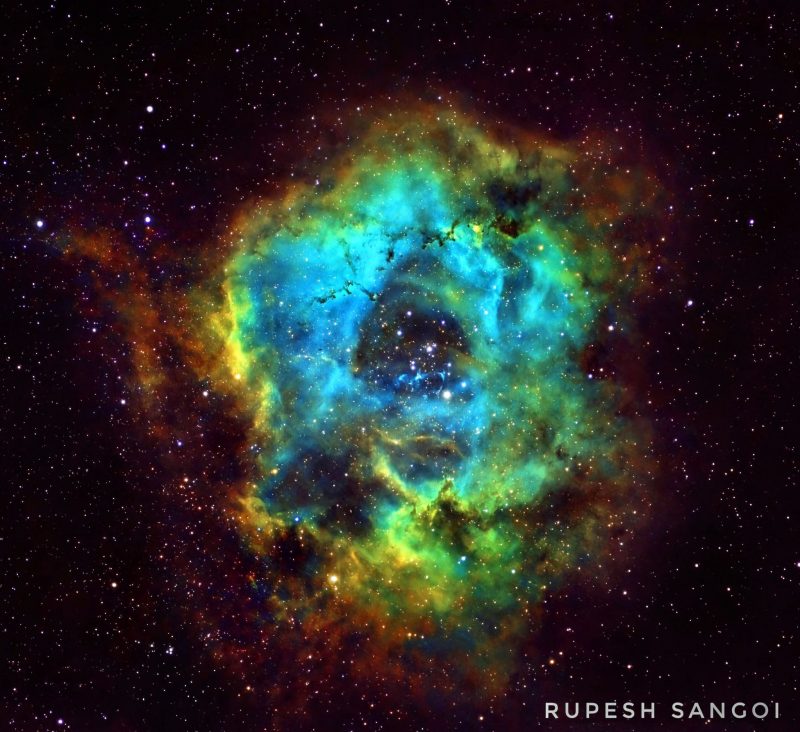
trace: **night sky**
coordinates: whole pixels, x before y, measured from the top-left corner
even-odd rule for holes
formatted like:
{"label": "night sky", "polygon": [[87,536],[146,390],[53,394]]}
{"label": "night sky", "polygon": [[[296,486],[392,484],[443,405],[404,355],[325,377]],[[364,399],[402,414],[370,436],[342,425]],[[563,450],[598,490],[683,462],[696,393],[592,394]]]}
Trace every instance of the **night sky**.
{"label": "night sky", "polygon": [[[0,35],[0,177],[2,181],[0,374],[3,496],[0,524],[0,640],[4,661],[0,719],[15,730],[308,730],[707,729],[701,720],[671,720],[671,702],[780,702],[781,720],[712,723],[711,729],[797,729],[800,592],[797,407],[799,269],[797,232],[800,17],[790,4],[467,3],[433,0],[424,3],[6,4]],[[656,722],[545,722],[544,702],[656,701]],[[561,279],[550,246],[579,274],[582,292],[537,320],[518,304]],[[499,335],[466,324],[488,290],[482,270],[504,272]],[[363,214],[364,220],[384,229],[362,242],[342,221]],[[340,369],[338,350],[353,320],[352,358]],[[504,178],[492,165],[509,149],[520,157]],[[398,233],[387,224],[408,203],[413,221]],[[443,538],[415,544],[417,519]],[[323,403],[335,424],[310,437]],[[434,193],[453,220],[439,230]],[[338,288],[330,283],[349,265],[358,276]],[[494,504],[494,484],[509,489],[512,503]],[[635,505],[647,515],[633,524],[620,518]],[[567,404],[589,431],[566,425]],[[405,489],[416,509],[400,523]],[[625,264],[593,255],[611,246]],[[371,267],[368,253],[381,247],[382,265]],[[451,422],[468,437],[443,437]],[[400,589],[383,583],[396,570]]]}

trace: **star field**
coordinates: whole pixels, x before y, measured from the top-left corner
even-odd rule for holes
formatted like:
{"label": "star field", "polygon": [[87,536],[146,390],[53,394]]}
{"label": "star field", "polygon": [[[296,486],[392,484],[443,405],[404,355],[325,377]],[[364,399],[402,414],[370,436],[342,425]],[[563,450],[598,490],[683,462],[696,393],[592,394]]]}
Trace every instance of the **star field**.
{"label": "star field", "polygon": [[[798,261],[793,207],[798,193],[796,13],[785,4],[609,6],[457,3],[309,4],[9,7],[2,34],[0,165],[4,194],[0,368],[4,495],[0,533],[0,612],[6,672],[0,718],[16,730],[574,729],[544,720],[543,701],[781,701],[783,719],[758,723],[775,730],[796,728],[798,602],[796,385]],[[655,729],[699,729],[661,714]],[[636,728],[621,720],[594,724],[603,730]]]}

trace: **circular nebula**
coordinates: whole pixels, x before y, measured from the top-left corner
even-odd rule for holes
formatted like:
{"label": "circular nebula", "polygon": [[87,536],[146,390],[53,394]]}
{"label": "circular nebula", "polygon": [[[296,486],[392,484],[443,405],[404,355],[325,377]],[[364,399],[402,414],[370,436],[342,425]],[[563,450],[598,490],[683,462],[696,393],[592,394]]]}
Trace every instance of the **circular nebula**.
{"label": "circular nebula", "polygon": [[[149,317],[127,318],[141,329],[130,343],[142,345],[143,322],[158,333],[156,351],[168,342],[169,358],[144,355],[133,374],[144,403],[158,401],[173,386],[165,362],[186,364],[191,376],[182,384],[217,395],[215,406],[178,408],[172,423],[211,422],[236,424],[232,465],[204,471],[209,455],[196,448],[191,466],[206,479],[184,489],[213,503],[224,532],[236,538],[236,564],[205,569],[224,589],[207,594],[196,611],[212,654],[256,687],[271,686],[270,695],[301,694],[310,677],[338,688],[367,683],[379,686],[388,698],[415,689],[445,695],[501,690],[516,673],[520,649],[537,629],[548,593],[581,573],[597,573],[623,533],[632,531],[649,509],[654,467],[650,431],[635,380],[637,303],[651,288],[661,192],[653,177],[597,138],[567,145],[440,106],[414,106],[377,115],[344,145],[332,146],[307,182],[287,184],[280,194],[258,200],[241,213],[223,264],[164,295],[142,275]],[[166,326],[156,314],[177,309],[181,315]],[[213,557],[214,543],[207,539],[202,552]]]}

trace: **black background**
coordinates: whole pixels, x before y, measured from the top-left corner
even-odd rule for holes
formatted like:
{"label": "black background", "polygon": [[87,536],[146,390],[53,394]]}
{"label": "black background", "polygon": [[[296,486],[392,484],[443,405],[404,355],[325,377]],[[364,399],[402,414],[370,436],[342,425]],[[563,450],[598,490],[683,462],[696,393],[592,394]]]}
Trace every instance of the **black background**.
{"label": "black background", "polygon": [[[152,216],[155,237],[206,240],[241,201],[283,179],[324,126],[402,91],[427,97],[457,93],[480,113],[571,139],[592,131],[614,131],[649,161],[672,195],[675,210],[663,297],[643,315],[647,372],[661,439],[670,457],[658,504],[660,514],[627,571],[589,598],[576,588],[552,598],[540,642],[565,651],[565,660],[539,672],[537,688],[511,690],[506,706],[486,710],[482,730],[543,725],[542,700],[780,701],[784,719],[757,723],[767,729],[795,729],[800,713],[797,675],[800,557],[797,523],[798,206],[798,16],[791,3],[608,4],[431,2],[419,3],[103,3],[3,4],[0,82],[0,188],[3,236],[0,264],[0,421],[3,504],[0,514],[0,645],[4,652],[1,719],[19,730],[173,730],[258,729],[267,723],[205,659],[179,615],[154,589],[150,540],[161,506],[131,472],[141,449],[133,438],[115,354],[75,307],[87,287],[61,259],[54,238],[64,222],[123,230],[134,240],[145,235],[144,215]],[[379,728],[381,720],[354,709],[332,709],[318,729]],[[670,723],[663,705],[658,728],[701,729],[698,722]],[[643,723],[607,723],[603,729],[638,729]],[[442,716],[441,728],[457,727],[456,717]],[[756,725],[725,722],[715,730]]]}

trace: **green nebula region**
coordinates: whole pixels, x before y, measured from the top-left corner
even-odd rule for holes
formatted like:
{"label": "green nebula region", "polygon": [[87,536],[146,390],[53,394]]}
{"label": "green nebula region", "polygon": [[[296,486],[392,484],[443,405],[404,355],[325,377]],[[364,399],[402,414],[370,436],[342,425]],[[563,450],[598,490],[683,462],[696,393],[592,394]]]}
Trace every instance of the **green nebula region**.
{"label": "green nebula region", "polygon": [[251,586],[271,624],[339,638],[367,637],[364,658],[414,666],[418,657],[438,657],[462,664],[461,673],[510,674],[514,647],[536,624],[546,594],[576,572],[595,572],[620,530],[633,530],[646,505],[652,464],[648,423],[639,415],[634,390],[621,379],[609,353],[636,360],[635,300],[649,288],[652,258],[647,222],[654,214],[655,187],[646,173],[618,166],[600,140],[571,146],[509,128],[491,130],[466,113],[422,107],[378,117],[355,138],[278,197],[259,201],[241,215],[238,241],[223,270],[224,306],[207,316],[214,336],[224,342],[221,371],[249,424],[248,481],[232,489],[241,539],[260,564]]}

